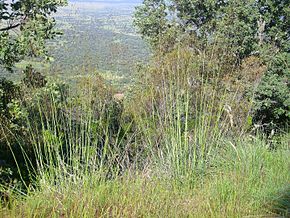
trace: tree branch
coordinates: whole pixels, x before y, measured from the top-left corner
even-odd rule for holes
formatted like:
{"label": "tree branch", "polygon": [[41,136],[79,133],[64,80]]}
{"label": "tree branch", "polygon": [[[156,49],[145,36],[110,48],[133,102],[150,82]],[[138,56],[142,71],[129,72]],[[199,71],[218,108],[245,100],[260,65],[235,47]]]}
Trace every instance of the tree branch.
{"label": "tree branch", "polygon": [[20,17],[19,23],[14,24],[10,24],[10,25],[6,27],[0,28],[0,32],[12,30],[10,29],[14,29],[24,24],[25,24],[26,21],[28,16],[27,15],[25,16],[21,18]]}
{"label": "tree branch", "polygon": [[17,24],[11,25],[7,27],[1,28],[0,27],[0,32],[6,31],[16,28],[22,24],[23,23],[19,23]]}

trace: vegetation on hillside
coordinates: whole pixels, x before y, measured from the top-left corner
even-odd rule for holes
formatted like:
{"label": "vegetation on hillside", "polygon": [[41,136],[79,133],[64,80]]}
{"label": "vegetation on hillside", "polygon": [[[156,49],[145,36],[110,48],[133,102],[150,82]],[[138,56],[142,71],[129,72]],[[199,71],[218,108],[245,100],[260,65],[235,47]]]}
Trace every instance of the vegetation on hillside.
{"label": "vegetation on hillside", "polygon": [[[150,44],[153,55],[152,60],[139,66],[136,82],[125,93],[119,93],[115,86],[109,85],[99,73],[79,79],[74,87],[50,77],[45,77],[30,65],[23,70],[23,79],[18,83],[0,79],[0,190],[1,196],[0,215],[4,217],[30,216],[49,217],[210,217],[282,216],[288,217],[290,213],[290,160],[290,145],[289,122],[290,118],[289,71],[289,1],[239,1],[185,0],[179,1],[145,0],[135,11],[134,22],[139,32]],[[9,29],[3,29],[3,35],[10,36],[12,44],[0,44],[0,59],[2,66],[11,69],[21,59],[43,53],[32,53],[27,48],[15,58],[4,59],[12,55],[8,52],[17,45],[23,46]],[[30,2],[36,11],[34,23],[39,13],[44,17],[57,9],[59,1],[42,1],[43,4],[23,0],[18,3],[2,1],[0,22],[5,20],[9,5],[21,5]],[[41,46],[47,38],[36,30],[32,35],[40,39]],[[55,33],[49,28],[45,28],[46,34]],[[31,41],[30,35],[23,34],[24,39]]]}
{"label": "vegetation on hillside", "polygon": [[34,1],[28,0],[10,1],[2,0],[0,3],[0,39],[1,45],[0,62],[2,66],[11,71],[15,63],[16,63],[22,60],[27,56],[31,58],[36,57],[41,58],[47,58],[47,52],[45,48],[45,40],[55,37],[58,33],[55,29],[55,20],[49,16],[56,11],[58,7],[63,5],[67,2],[64,0],[46,0],[41,1],[33,0]]}

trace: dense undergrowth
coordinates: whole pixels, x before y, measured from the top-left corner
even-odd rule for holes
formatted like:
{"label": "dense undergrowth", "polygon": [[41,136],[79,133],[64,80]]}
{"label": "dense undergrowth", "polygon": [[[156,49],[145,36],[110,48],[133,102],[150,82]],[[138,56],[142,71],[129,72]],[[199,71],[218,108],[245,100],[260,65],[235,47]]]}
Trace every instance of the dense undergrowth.
{"label": "dense undergrowth", "polygon": [[[242,72],[255,65],[258,71],[265,69],[254,56],[238,68],[226,66],[212,52],[197,54],[182,46],[160,58],[155,59],[151,65],[142,69],[139,82],[132,90],[125,94],[125,98],[104,82],[100,76],[96,75],[79,82],[77,90],[70,91],[69,87],[60,83],[52,83],[39,76],[24,80],[23,84],[17,85],[2,83],[15,90],[15,95],[4,98],[8,101],[4,110],[1,126],[1,144],[6,166],[1,168],[2,194],[1,215],[5,217],[51,217],[179,217],[232,217],[289,215],[289,173],[290,165],[289,134],[282,133],[269,135],[253,125],[251,119],[252,101],[250,83],[255,83],[258,77],[251,78]],[[229,75],[239,75],[239,79],[227,79]]]}

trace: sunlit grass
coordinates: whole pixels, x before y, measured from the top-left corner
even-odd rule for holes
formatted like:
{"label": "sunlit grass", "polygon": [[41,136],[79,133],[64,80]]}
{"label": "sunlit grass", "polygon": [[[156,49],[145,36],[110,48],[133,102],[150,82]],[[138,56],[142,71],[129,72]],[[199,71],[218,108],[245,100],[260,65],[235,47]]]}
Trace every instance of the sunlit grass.
{"label": "sunlit grass", "polygon": [[195,179],[194,184],[187,181],[177,181],[165,176],[157,178],[144,173],[134,174],[129,173],[118,178],[106,181],[101,179],[96,175],[88,176],[78,183],[64,183],[60,185],[42,184],[39,189],[31,193],[23,200],[13,200],[9,208],[2,208],[1,214],[5,217],[18,217],[20,213],[25,217],[112,217],[207,217],[239,217],[252,216],[256,217],[269,216],[275,217],[274,211],[279,212],[287,216],[287,212],[283,207],[279,209],[279,200],[285,200],[279,194],[288,187],[290,178],[289,171],[290,164],[289,157],[289,148],[284,147],[278,149],[274,152],[268,150],[266,144],[262,141],[257,140],[252,142],[240,142],[236,149],[229,147],[224,154],[216,158],[215,163],[209,170],[206,176]]}

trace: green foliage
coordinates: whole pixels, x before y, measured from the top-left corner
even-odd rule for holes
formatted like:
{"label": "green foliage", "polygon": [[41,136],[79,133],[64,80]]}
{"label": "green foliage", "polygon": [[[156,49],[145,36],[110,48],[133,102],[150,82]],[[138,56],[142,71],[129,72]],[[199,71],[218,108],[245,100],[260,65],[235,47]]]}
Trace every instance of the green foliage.
{"label": "green foliage", "polygon": [[[42,128],[41,123],[41,117],[48,123],[52,121],[52,105],[56,111],[60,110],[63,102],[65,101],[66,87],[59,83],[53,83],[49,82],[45,86],[36,88],[26,86],[25,83],[16,84],[13,82],[2,78],[0,81],[0,163],[0,172],[0,179],[3,185],[21,186],[27,182],[31,182],[31,178],[28,173],[31,167],[34,167],[35,161],[35,155],[31,143],[31,139],[29,134],[29,130],[38,132]],[[40,112],[39,107],[41,106],[46,109]],[[34,83],[38,80],[30,80]],[[38,136],[39,141],[43,139]],[[53,101],[55,104],[51,105]]]}
{"label": "green foliage", "polygon": [[260,124],[265,125],[264,129],[268,131],[275,129],[284,128],[289,126],[290,122],[290,83],[289,85],[290,71],[289,65],[290,57],[288,53],[284,53],[274,56],[269,64],[267,71],[261,81],[255,94],[254,115],[254,122]]}
{"label": "green foliage", "polygon": [[29,65],[24,71],[25,76],[23,80],[24,83],[27,87],[32,88],[40,88],[45,86],[47,82],[45,78],[41,73],[37,72],[33,69],[31,65]]}
{"label": "green foliage", "polygon": [[289,30],[290,22],[289,16],[290,12],[290,2],[286,0],[273,0],[269,1],[265,0],[260,0],[256,3],[259,8],[260,18],[260,25],[264,20],[265,24],[264,34],[262,34],[262,38],[266,43],[270,43],[274,45],[282,51],[285,52],[289,52],[289,48],[290,44],[289,40],[290,28]]}
{"label": "green foliage", "polygon": [[[143,37],[149,41],[155,50],[158,57],[165,54],[158,52],[170,52],[176,47],[185,44],[200,56],[206,56],[210,50],[213,54],[206,59],[200,60],[203,64],[202,69],[206,69],[200,74],[211,79],[217,75],[221,76],[220,86],[229,90],[241,89],[237,93],[238,98],[243,99],[243,105],[249,105],[252,97],[247,94],[256,91],[254,107],[252,113],[254,124],[270,125],[278,127],[289,125],[289,44],[289,1],[279,1],[273,0],[269,1],[259,0],[242,1],[238,0],[226,1],[201,0],[163,1],[146,0],[137,9],[135,16],[135,23]],[[158,26],[150,20],[157,20],[152,11],[164,10],[158,18],[163,25],[162,31],[156,31]],[[249,60],[254,60],[254,55],[261,61],[261,67],[256,67],[254,72],[253,67],[243,65],[251,64]],[[259,86],[260,77],[266,73]],[[221,57],[215,59],[215,52]],[[171,49],[161,49],[170,45]],[[176,59],[171,62],[178,62]],[[266,71],[262,65],[266,66]]]}
{"label": "green foliage", "polygon": [[139,27],[140,32],[145,38],[145,39],[149,41],[152,46],[157,46],[160,44],[161,38],[165,33],[168,27],[168,22],[166,18],[167,16],[167,11],[166,13],[167,8],[164,0],[155,0],[153,1],[149,0],[145,0],[142,6],[139,6],[137,11],[136,12],[135,17],[134,24]]}
{"label": "green foliage", "polygon": [[23,126],[23,124],[25,121],[24,117],[24,113],[20,106],[20,101],[21,91],[20,87],[12,82],[5,79],[1,79],[0,82],[0,121],[4,124],[10,129],[16,130],[20,131]]}
{"label": "green foliage", "polygon": [[[179,28],[183,33],[187,33],[198,38],[206,43],[212,43],[218,41],[223,44],[237,56],[237,58],[242,58],[258,51],[263,44],[274,44],[279,48],[283,50],[287,50],[289,45],[289,17],[289,2],[285,0],[281,1],[272,0],[270,1],[254,1],[256,0],[244,1],[237,0],[229,1],[199,0],[165,1],[145,0],[142,5],[138,7],[135,16],[135,24],[138,28],[140,33],[156,48],[156,42],[168,31],[172,28]],[[162,11],[157,17],[155,13]]]}
{"label": "green foliage", "polygon": [[25,0],[13,1],[1,0],[0,3],[0,65],[11,71],[15,63],[19,62],[28,56],[31,57],[42,57],[47,58],[47,53],[45,44],[45,40],[54,38],[59,32],[54,29],[55,21],[51,16],[51,14],[56,12],[58,6],[62,6],[66,4],[66,0]]}
{"label": "green foliage", "polygon": [[[24,165],[22,149],[18,145],[18,138],[14,135],[20,136],[24,136],[26,132],[26,113],[25,109],[21,105],[20,97],[21,95],[21,90],[20,86],[12,82],[5,79],[1,79],[0,82],[0,151],[0,181],[2,185],[9,185],[14,186],[19,185],[20,175],[15,162],[15,157],[19,162],[19,166],[23,169],[21,173],[25,176],[26,168]],[[27,153],[30,149],[26,149]],[[0,193],[2,194],[2,189]],[[12,150],[14,153],[13,155]]]}
{"label": "green foliage", "polygon": [[[35,191],[27,194],[23,201],[11,201],[10,208],[0,207],[0,216],[3,210],[4,217],[11,215],[36,216],[62,216],[75,217],[110,216],[119,217],[134,216],[164,216],[170,214],[176,217],[190,216],[219,217],[271,215],[275,213],[288,216],[287,204],[273,200],[273,196],[289,184],[289,135],[275,137],[272,143],[245,134],[244,130],[254,123],[269,124],[284,128],[289,122],[289,56],[287,49],[288,29],[286,25],[288,1],[273,1],[253,0],[246,1],[180,0],[145,0],[135,14],[135,22],[144,38],[148,40],[156,51],[153,61],[148,66],[130,98],[122,93],[118,93],[99,76],[87,77],[71,91],[65,83],[51,82],[30,66],[24,70],[25,77],[19,86],[4,79],[0,81],[0,180],[14,188],[18,184],[11,179],[17,177],[23,181],[30,181]],[[45,56],[45,40],[55,36],[53,21],[49,17],[63,1],[19,1],[0,2],[1,21],[12,19],[26,21],[15,26],[9,24],[0,31],[2,65],[9,69],[17,62],[27,56]],[[253,118],[249,113],[251,105],[249,89],[253,90],[257,87],[254,97]],[[20,34],[15,36],[10,30],[19,28]],[[121,49],[113,47],[112,53],[120,54]],[[270,52],[270,48],[274,51],[266,61],[264,56]],[[268,203],[278,205],[278,210],[272,208]],[[5,187],[4,192],[11,189]]]}

